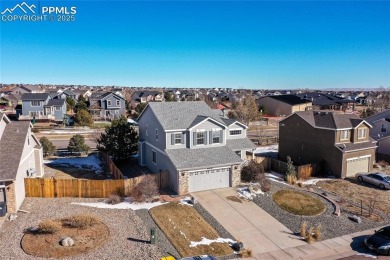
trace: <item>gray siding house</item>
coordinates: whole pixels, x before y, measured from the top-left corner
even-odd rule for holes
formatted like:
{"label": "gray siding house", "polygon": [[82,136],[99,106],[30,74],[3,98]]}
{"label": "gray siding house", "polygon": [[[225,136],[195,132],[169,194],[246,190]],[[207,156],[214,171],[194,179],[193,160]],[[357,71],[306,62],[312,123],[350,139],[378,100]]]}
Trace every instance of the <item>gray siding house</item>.
{"label": "gray siding house", "polygon": [[52,99],[48,93],[26,93],[22,95],[22,109],[21,114],[18,114],[19,120],[31,120],[34,118],[38,120],[47,120],[62,121],[64,116],[66,113],[66,104],[65,100],[61,99]]}
{"label": "gray siding house", "polygon": [[257,147],[246,137],[247,126],[237,121],[221,117],[204,102],[150,102],[138,118],[139,128],[139,161],[140,165],[146,166],[154,173],[165,171],[169,172],[169,181],[171,189],[179,194],[233,186],[237,186],[240,182],[240,167],[246,157],[246,151],[251,151]]}
{"label": "gray siding house", "polygon": [[90,104],[88,108],[92,115],[95,120],[103,119],[106,120],[111,120],[115,118],[119,118],[122,115],[126,115],[126,106],[124,98],[111,92],[102,92],[100,93],[93,93],[89,99]]}
{"label": "gray siding house", "polygon": [[0,160],[0,207],[6,207],[7,212],[12,213],[16,212],[20,207],[25,197],[25,192],[24,179],[34,177],[42,177],[44,173],[43,162],[43,153],[41,145],[34,135],[31,130],[32,126],[30,122],[24,121],[25,122],[11,121],[4,114],[0,113],[0,149],[1,153]]}

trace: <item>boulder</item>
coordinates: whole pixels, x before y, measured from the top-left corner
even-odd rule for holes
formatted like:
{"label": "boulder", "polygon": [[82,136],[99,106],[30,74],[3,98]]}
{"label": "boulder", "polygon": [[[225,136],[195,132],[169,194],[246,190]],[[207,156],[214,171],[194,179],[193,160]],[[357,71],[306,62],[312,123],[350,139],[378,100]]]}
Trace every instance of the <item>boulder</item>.
{"label": "boulder", "polygon": [[8,218],[9,221],[11,221],[15,220],[18,216],[17,214],[13,213],[11,213]]}
{"label": "boulder", "polygon": [[74,242],[72,238],[68,237],[67,237],[63,239],[62,239],[60,243],[62,246],[66,247],[73,246],[74,244]]}
{"label": "boulder", "polygon": [[235,242],[237,243],[233,243],[231,246],[231,247],[235,252],[239,252],[243,247],[243,243],[241,242]]}
{"label": "boulder", "polygon": [[357,223],[361,223],[361,218],[355,215],[351,215],[353,216],[349,216],[349,219]]}

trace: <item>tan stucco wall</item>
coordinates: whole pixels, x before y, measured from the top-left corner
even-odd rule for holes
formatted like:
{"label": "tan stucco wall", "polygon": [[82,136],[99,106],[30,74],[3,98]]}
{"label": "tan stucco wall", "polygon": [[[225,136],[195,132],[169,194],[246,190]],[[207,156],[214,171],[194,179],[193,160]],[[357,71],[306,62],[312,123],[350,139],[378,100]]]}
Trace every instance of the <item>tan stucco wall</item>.
{"label": "tan stucco wall", "polygon": [[307,107],[311,107],[312,103],[311,102],[303,104],[293,106],[283,102],[277,100],[270,97],[259,98],[258,103],[259,105],[263,105],[267,108],[267,113],[271,115],[278,116],[283,115],[288,116],[293,113],[296,112],[301,111],[305,111]]}

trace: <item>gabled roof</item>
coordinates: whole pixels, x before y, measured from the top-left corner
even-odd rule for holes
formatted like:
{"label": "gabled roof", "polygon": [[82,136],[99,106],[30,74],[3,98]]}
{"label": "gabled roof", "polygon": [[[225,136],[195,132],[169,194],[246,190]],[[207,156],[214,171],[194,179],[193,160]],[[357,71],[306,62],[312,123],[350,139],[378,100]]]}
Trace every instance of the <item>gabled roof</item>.
{"label": "gabled roof", "polygon": [[[295,95],[277,95],[275,96],[268,96],[266,97],[271,98],[284,103],[291,105],[296,105],[300,104],[311,103],[311,101],[305,99],[297,96]],[[263,98],[267,98],[265,97],[263,97],[259,99],[259,101]]]}
{"label": "gabled roof", "polygon": [[21,98],[21,99],[25,101],[32,100],[40,101],[41,100],[45,100],[49,97],[49,93],[24,93]]}
{"label": "gabled roof", "polygon": [[[332,112],[312,111],[300,111],[302,112],[297,112],[293,114],[299,116],[311,125],[316,128],[322,128],[338,130],[339,129],[350,129],[355,128],[364,122],[368,127],[372,127],[365,120],[361,119],[355,114],[341,114]],[[287,117],[280,122],[282,122],[290,117]]]}
{"label": "gabled roof", "polygon": [[226,146],[230,148],[232,150],[236,150],[251,149],[255,149],[257,146],[248,138],[241,138],[239,139],[227,139],[226,142]]}
{"label": "gabled roof", "polygon": [[47,105],[44,106],[63,106],[65,102],[65,100],[63,99],[50,99],[47,104]]}
{"label": "gabled roof", "polygon": [[74,91],[69,90],[65,90],[63,93],[69,96],[74,96],[77,94],[73,92]]}
{"label": "gabled roof", "polygon": [[208,168],[220,166],[225,166],[230,165],[239,164],[243,161],[238,155],[226,146],[220,147],[213,147],[205,149],[191,149],[187,148],[179,149],[167,149],[166,152],[172,162],[178,170],[185,170],[197,168],[199,169],[204,168]]}
{"label": "gabled roof", "polygon": [[0,160],[0,180],[14,180],[16,177],[24,147],[28,130],[30,126],[30,121],[12,121],[6,125],[5,129],[2,136],[0,140],[0,149],[1,153]]}
{"label": "gabled roof", "polygon": [[[151,109],[160,123],[164,130],[186,129],[190,127],[195,122],[200,122],[202,115],[204,118],[209,117],[214,120],[223,125],[225,125],[224,121],[219,117],[216,114],[205,102],[201,101],[184,101],[182,102],[150,102],[144,110]],[[138,119],[139,120],[143,116],[144,112],[142,112]]]}

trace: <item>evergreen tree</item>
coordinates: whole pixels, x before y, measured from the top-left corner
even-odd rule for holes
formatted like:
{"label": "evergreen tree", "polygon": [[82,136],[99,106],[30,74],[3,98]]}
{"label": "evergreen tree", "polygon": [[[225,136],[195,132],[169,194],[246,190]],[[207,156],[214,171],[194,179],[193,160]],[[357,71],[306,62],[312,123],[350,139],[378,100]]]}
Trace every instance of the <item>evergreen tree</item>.
{"label": "evergreen tree", "polygon": [[78,110],[75,116],[75,121],[76,125],[81,126],[91,126],[93,123],[93,119],[91,114],[86,110],[82,109],[83,110]]}
{"label": "evergreen tree", "polygon": [[39,140],[42,146],[44,155],[45,157],[48,156],[55,154],[56,150],[56,148],[53,144],[47,137],[44,136],[39,139]]}
{"label": "evergreen tree", "polygon": [[85,138],[81,135],[79,134],[75,134],[70,140],[68,146],[68,151],[73,152],[83,152],[87,153],[89,149],[88,145],[85,144]]}

